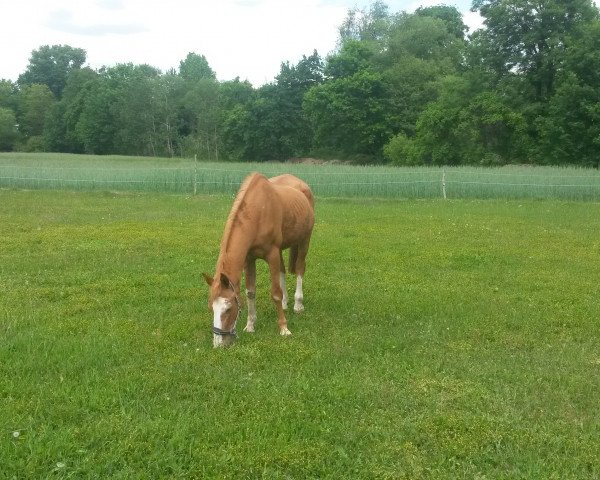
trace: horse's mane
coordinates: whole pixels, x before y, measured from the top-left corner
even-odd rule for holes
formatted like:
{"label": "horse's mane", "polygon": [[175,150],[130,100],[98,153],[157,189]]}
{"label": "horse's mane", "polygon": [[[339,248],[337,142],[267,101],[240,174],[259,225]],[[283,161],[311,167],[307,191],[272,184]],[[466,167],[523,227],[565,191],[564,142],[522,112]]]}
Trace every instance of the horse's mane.
{"label": "horse's mane", "polygon": [[232,234],[233,226],[236,220],[241,207],[244,203],[246,195],[256,181],[264,176],[256,172],[253,172],[245,178],[237,194],[226,222],[221,247],[221,254],[219,259],[219,263],[223,260],[228,248],[229,242]]}

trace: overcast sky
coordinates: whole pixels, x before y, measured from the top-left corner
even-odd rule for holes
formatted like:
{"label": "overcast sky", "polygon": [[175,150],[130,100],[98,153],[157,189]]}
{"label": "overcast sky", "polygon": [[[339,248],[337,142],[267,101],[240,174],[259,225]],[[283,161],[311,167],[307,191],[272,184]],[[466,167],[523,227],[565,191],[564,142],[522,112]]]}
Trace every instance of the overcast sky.
{"label": "overcast sky", "polygon": [[[120,63],[149,64],[163,71],[179,67],[179,62],[192,52],[205,56],[219,80],[248,79],[256,86],[272,81],[279,72],[281,62],[289,61],[294,65],[304,54],[309,55],[316,49],[323,58],[335,48],[338,28],[345,18],[349,8],[369,6],[371,1],[332,0],[66,0],[1,0],[2,19],[0,30],[0,79],[16,80],[27,68],[31,52],[43,45],[67,45],[87,51],[87,64],[95,69]],[[465,14],[465,23],[473,28],[479,26],[479,18],[468,11],[470,1],[416,0],[386,1],[391,12],[412,11],[422,5],[453,4]]]}

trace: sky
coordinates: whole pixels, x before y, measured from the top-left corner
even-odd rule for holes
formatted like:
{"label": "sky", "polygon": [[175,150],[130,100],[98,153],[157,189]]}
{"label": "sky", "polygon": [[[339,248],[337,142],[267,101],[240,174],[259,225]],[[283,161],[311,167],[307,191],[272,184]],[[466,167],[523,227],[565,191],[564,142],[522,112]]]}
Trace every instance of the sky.
{"label": "sky", "polygon": [[[86,50],[86,65],[96,69],[121,63],[148,64],[164,72],[172,68],[178,70],[179,64],[191,52],[204,56],[220,81],[235,79],[249,80],[255,87],[273,81],[284,61],[295,64],[305,55],[310,55],[316,49],[323,58],[335,49],[339,28],[350,8],[367,8],[372,1],[334,0],[80,0],[0,0],[2,19],[0,31],[0,78],[15,81],[27,68],[32,51],[44,45],[65,45]],[[480,26],[480,17],[469,11],[470,1],[416,0],[385,1],[391,13],[402,11],[413,12],[417,7],[444,3],[453,4],[465,14],[464,21],[473,30]]]}

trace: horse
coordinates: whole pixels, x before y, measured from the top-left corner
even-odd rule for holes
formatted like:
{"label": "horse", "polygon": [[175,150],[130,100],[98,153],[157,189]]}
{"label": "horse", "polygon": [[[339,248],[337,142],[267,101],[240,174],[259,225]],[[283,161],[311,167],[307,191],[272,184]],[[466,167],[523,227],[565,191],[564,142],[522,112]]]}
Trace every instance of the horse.
{"label": "horse", "polygon": [[294,297],[294,311],[298,313],[304,310],[303,285],[307,253],[314,224],[314,197],[308,185],[297,177],[287,174],[268,179],[263,174],[251,173],[242,183],[233,204],[224,229],[214,277],[204,273],[203,277],[209,286],[208,304],[213,313],[213,347],[230,346],[236,337],[236,326],[241,310],[240,294],[242,270],[245,276],[248,317],[244,332],[254,332],[256,319],[256,259],[263,259],[268,263],[271,280],[271,296],[277,311],[279,331],[282,336],[291,335],[284,312],[287,308],[287,297],[285,281],[285,268],[281,251],[290,248],[289,271],[296,275],[296,289]]}

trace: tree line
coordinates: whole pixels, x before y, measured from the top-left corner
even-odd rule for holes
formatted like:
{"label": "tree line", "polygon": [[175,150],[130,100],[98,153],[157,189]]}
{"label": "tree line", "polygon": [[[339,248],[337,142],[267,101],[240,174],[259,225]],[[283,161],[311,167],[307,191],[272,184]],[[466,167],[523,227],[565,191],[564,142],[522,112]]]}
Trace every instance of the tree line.
{"label": "tree line", "polygon": [[0,80],[0,151],[38,151],[155,156],[181,156],[215,160],[267,161],[310,156],[341,159],[362,163],[386,163],[402,165],[501,165],[510,163],[565,164],[598,167],[600,156],[600,13],[592,0],[474,0],[471,8],[483,17],[484,27],[469,34],[460,12],[453,6],[422,7],[411,13],[391,12],[385,3],[377,0],[365,9],[352,8],[339,28],[338,48],[324,59],[315,51],[293,64],[284,61],[274,81],[256,88],[242,80],[219,81],[203,54],[191,53],[174,69],[164,73],[149,65],[121,64],[96,70],[85,67],[86,51],[65,45],[43,46],[33,51],[26,71],[15,82]]}

